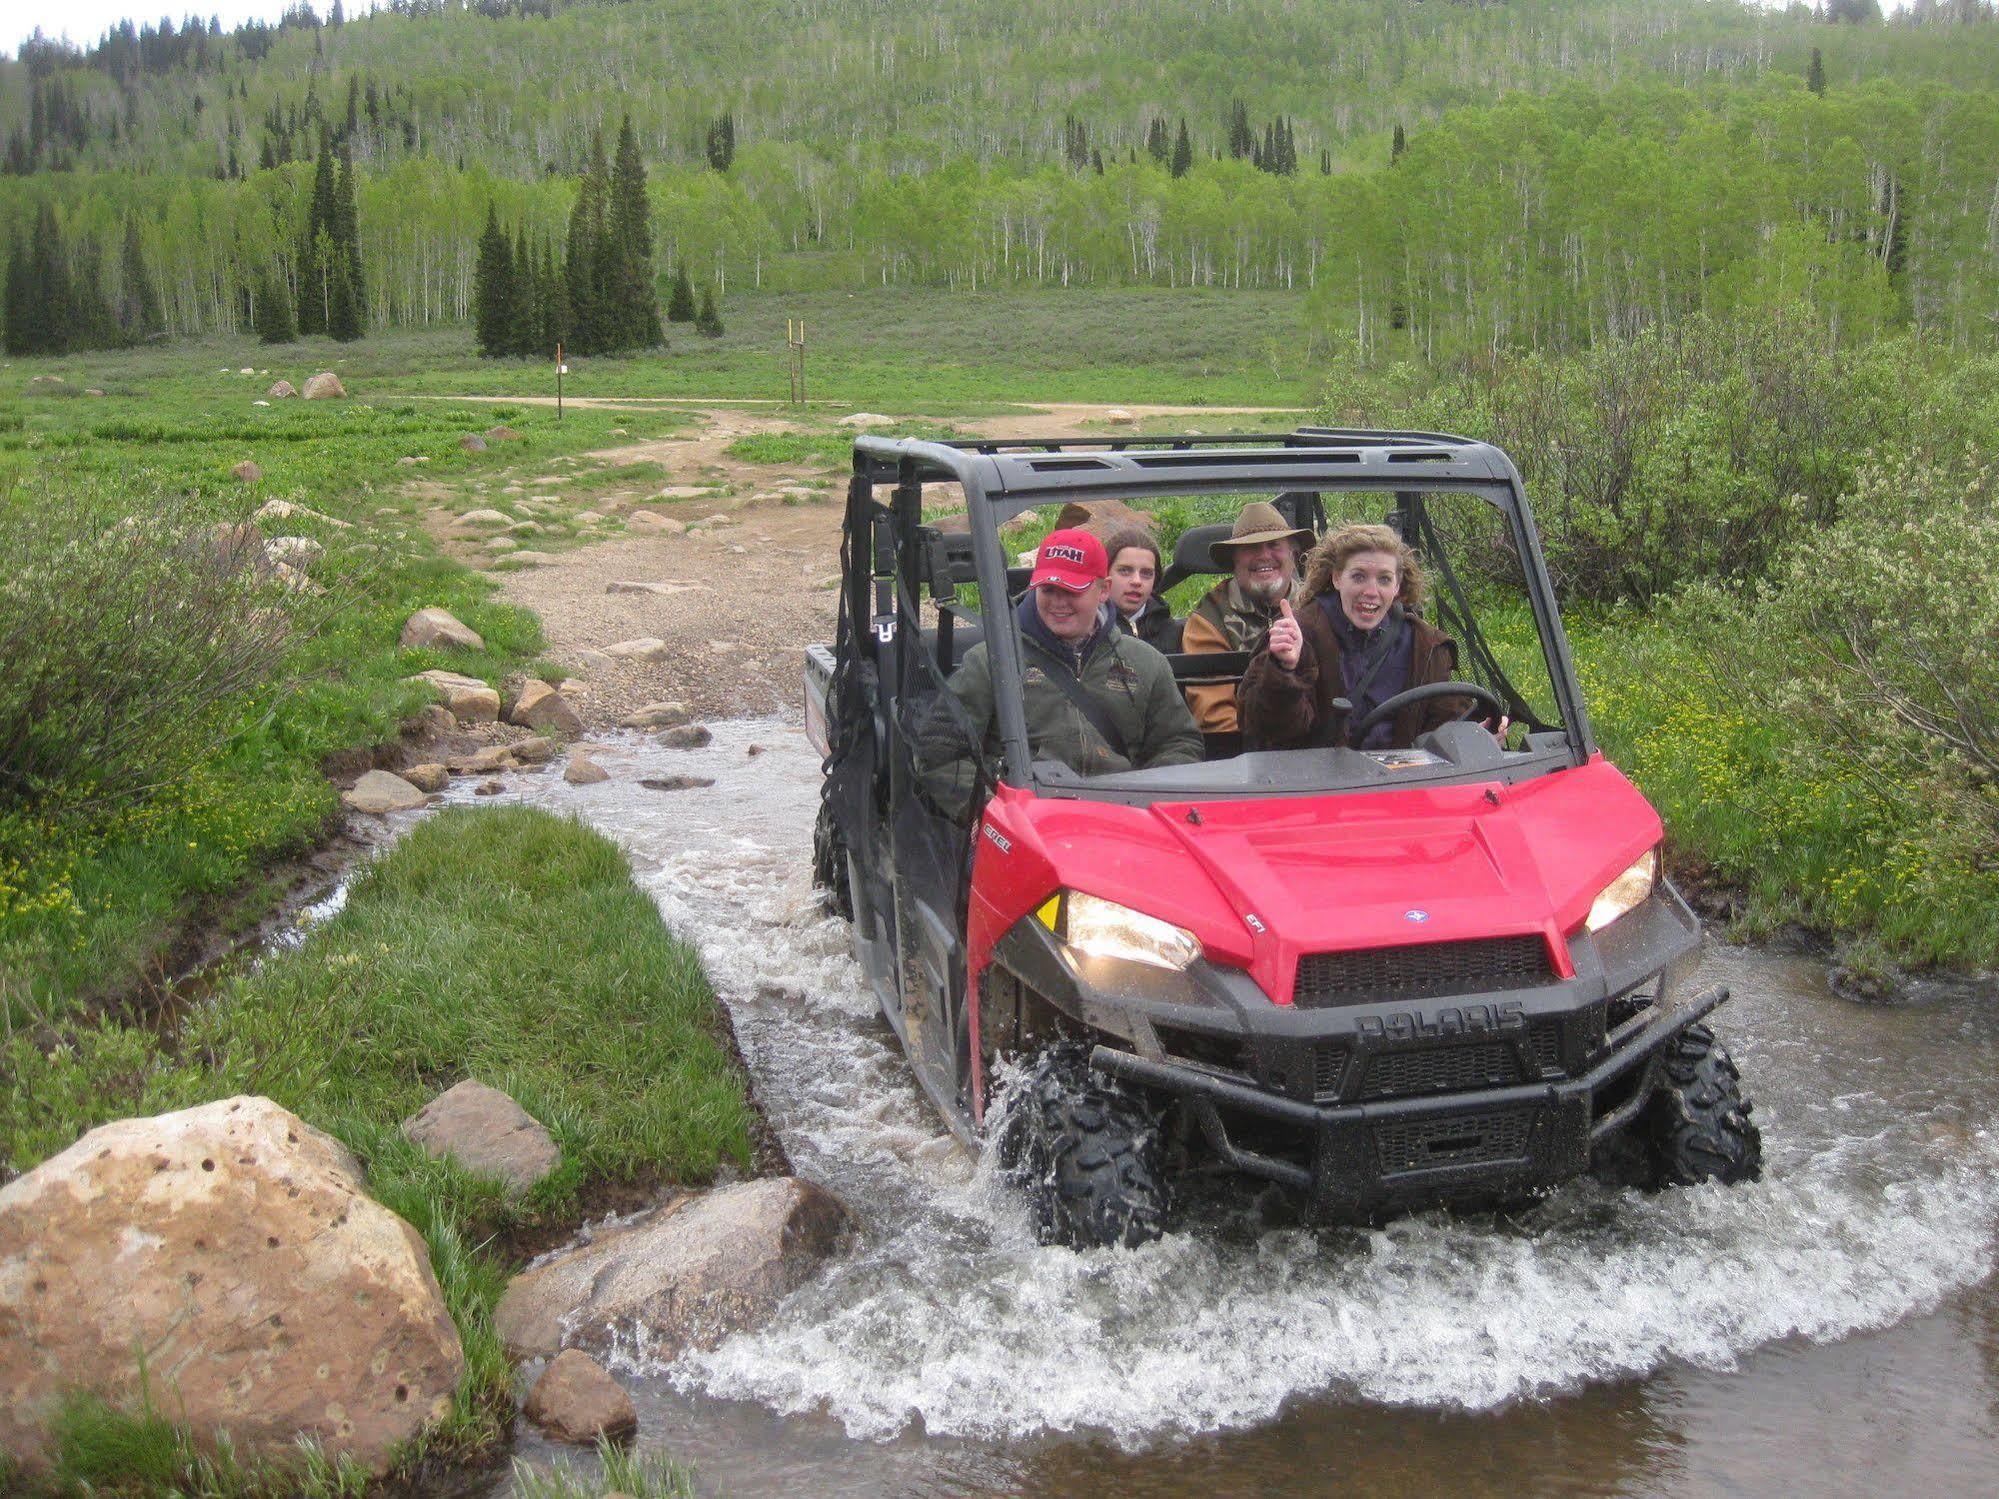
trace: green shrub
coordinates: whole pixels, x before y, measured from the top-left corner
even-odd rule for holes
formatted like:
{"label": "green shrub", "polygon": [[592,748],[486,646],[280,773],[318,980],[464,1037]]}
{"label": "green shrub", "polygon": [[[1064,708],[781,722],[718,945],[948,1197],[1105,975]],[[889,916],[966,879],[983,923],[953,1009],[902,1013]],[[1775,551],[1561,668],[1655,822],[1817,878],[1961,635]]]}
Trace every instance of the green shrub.
{"label": "green shrub", "polygon": [[0,808],[51,801],[77,803],[125,799],[174,781],[226,741],[250,701],[270,689],[298,625],[297,597],[261,571],[256,531],[210,522],[185,499],[156,494],[112,500],[86,486],[37,487],[0,494],[0,659]]}
{"label": "green shrub", "polygon": [[1710,585],[1688,592],[1675,614],[1709,651],[1718,683],[1727,683],[1772,714],[1805,729],[1786,748],[1786,756],[1805,776],[1834,772],[1857,777],[1905,818],[1937,816],[1963,831],[1962,853],[1999,868],[1999,584],[1999,524],[1992,472],[1903,460],[1862,470],[1842,520],[1792,547],[1762,587],[1731,597]]}

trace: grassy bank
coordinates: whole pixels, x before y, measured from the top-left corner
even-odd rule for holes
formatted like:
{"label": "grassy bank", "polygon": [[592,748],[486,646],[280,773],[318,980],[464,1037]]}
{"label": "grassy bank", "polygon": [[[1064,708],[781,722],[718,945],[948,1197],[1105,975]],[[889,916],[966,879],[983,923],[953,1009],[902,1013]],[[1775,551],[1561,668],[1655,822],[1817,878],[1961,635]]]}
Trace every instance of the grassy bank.
{"label": "grassy bank", "polygon": [[[26,1168],[108,1119],[162,1112],[244,1092],[266,1095],[347,1143],[366,1169],[369,1191],[421,1231],[467,1350],[468,1372],[451,1416],[410,1461],[474,1457],[501,1442],[513,1415],[512,1376],[489,1319],[516,1257],[505,1246],[574,1221],[613,1190],[709,1181],[720,1166],[750,1166],[750,1103],[719,1028],[717,1006],[693,951],[671,937],[614,845],[572,821],[523,808],[449,810],[422,824],[359,879],[344,910],[302,946],[228,980],[172,1034],[113,1021],[76,1029],[53,1051],[20,1034],[5,1041],[4,1063],[15,1082],[0,1099],[0,1147],[10,1168]],[[548,1127],[563,1153],[559,1170],[519,1199],[409,1144],[398,1126],[431,1097],[467,1075],[505,1090]],[[136,1459],[87,1420],[67,1455],[69,1487],[130,1481]]]}
{"label": "grassy bank", "polygon": [[[532,475],[567,455],[616,443],[615,428],[647,436],[679,431],[686,418],[670,413],[571,412],[560,425],[546,409],[383,401],[370,378],[345,369],[349,400],[253,404],[276,377],[303,378],[346,357],[329,344],[273,352],[248,343],[228,349],[134,351],[12,366],[0,380],[0,524],[55,502],[72,503],[102,524],[170,512],[193,523],[237,521],[271,498],[302,504],[348,526],[300,517],[265,524],[265,534],[297,534],[327,547],[311,575],[331,592],[275,677],[240,697],[222,748],[141,799],[86,807],[76,787],[49,787],[41,798],[0,804],[0,998],[12,1022],[46,1020],[75,1003],[121,995],[173,953],[189,928],[223,918],[253,921],[268,904],[254,884],[272,861],[311,846],[336,809],[319,764],[328,753],[387,740],[428,696],[403,678],[436,665],[495,679],[532,667],[542,646],[538,620],[493,598],[491,581],[442,555],[422,526],[422,511],[444,493],[483,503],[512,474]],[[485,637],[484,651],[414,652],[399,648],[401,625],[416,608],[448,608]],[[15,663],[36,646],[41,606],[28,597],[13,605]],[[464,452],[457,439],[505,420],[523,436],[482,453]],[[247,485],[229,474],[245,458],[261,466],[263,478]],[[107,598],[98,610],[113,626],[131,607]],[[30,386],[35,373],[60,375],[61,386]],[[559,523],[542,545],[563,544]]]}

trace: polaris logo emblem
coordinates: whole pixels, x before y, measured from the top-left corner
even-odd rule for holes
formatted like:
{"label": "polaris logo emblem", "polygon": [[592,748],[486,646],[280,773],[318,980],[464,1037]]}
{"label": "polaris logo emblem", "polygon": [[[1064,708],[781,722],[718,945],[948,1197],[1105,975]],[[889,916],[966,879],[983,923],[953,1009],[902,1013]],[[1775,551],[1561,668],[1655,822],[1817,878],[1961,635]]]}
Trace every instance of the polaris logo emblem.
{"label": "polaris logo emblem", "polygon": [[1002,854],[1011,854],[1011,842],[990,823],[983,823],[982,827],[983,835],[998,848]]}
{"label": "polaris logo emblem", "polygon": [[1426,923],[1430,918],[1430,913],[1421,909],[1412,908],[1403,912],[1404,920],[1418,924]]}

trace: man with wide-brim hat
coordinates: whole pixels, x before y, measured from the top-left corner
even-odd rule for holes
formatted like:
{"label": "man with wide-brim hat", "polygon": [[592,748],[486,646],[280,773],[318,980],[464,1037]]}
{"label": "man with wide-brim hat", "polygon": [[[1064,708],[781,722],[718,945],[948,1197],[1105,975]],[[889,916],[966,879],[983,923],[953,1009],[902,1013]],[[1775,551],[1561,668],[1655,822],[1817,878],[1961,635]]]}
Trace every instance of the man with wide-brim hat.
{"label": "man with wide-brim hat", "polygon": [[[1298,551],[1314,539],[1311,530],[1292,526],[1274,504],[1259,500],[1243,507],[1228,538],[1212,543],[1211,559],[1226,576],[1197,604],[1184,623],[1181,650],[1189,654],[1251,651],[1278,616],[1281,603],[1299,603]],[[1186,698],[1203,733],[1222,734],[1239,732],[1236,681],[1187,687]]]}
{"label": "man with wide-brim hat", "polygon": [[[1108,559],[1102,540],[1087,529],[1063,528],[1051,532],[1038,549],[1028,589],[1013,610],[1021,647],[1020,693],[1030,750],[1035,760],[1057,760],[1085,776],[1199,762],[1205,748],[1164,656],[1122,628],[1109,602]],[[945,686],[956,712],[940,699],[918,735],[924,785],[938,805],[961,819],[973,810],[977,762],[995,765],[1000,759],[995,686],[987,644],[973,645]]]}

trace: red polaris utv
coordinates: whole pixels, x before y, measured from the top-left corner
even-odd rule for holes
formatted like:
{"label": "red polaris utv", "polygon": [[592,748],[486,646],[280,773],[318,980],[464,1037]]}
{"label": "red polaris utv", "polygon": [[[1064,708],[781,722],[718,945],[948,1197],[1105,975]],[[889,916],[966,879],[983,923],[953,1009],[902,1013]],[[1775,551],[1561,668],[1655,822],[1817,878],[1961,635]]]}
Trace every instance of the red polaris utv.
{"label": "red polaris utv", "polygon": [[[1032,1194],[1044,1238],[1077,1246],[1140,1243],[1162,1232],[1180,1173],[1215,1166],[1293,1188],[1315,1219],[1365,1222],[1419,1205],[1517,1200],[1588,1171],[1643,1187],[1756,1177],[1761,1143],[1733,1063],[1702,1022],[1728,991],[1693,985],[1701,928],[1659,867],[1660,819],[1642,795],[1596,750],[1519,473],[1498,448],[1446,434],[1304,428],[1284,435],[951,442],[857,438],[847,504],[837,642],[807,649],[807,729],[827,760],[814,870],[922,1084],[955,1131],[970,1140],[1000,1117],[1002,1158]],[[1145,513],[1172,542],[1160,589],[1182,599],[1218,581],[1209,548],[1251,498],[1272,498],[1296,527],[1385,519],[1418,551],[1434,589],[1425,613],[1457,641],[1459,681],[1411,690],[1471,698],[1473,715],[1514,720],[1507,745],[1478,722],[1451,721],[1405,749],[1246,750],[1235,736],[1209,736],[1205,763],[1086,777],[1031,753],[1020,696],[1022,650],[1011,605],[1027,579],[1020,552],[1056,520],[1113,501]],[[969,826],[925,791],[947,676],[980,640],[989,656],[1001,753],[994,762],[966,747],[978,784]],[[1182,685],[1235,680],[1245,655],[1168,655]]]}

